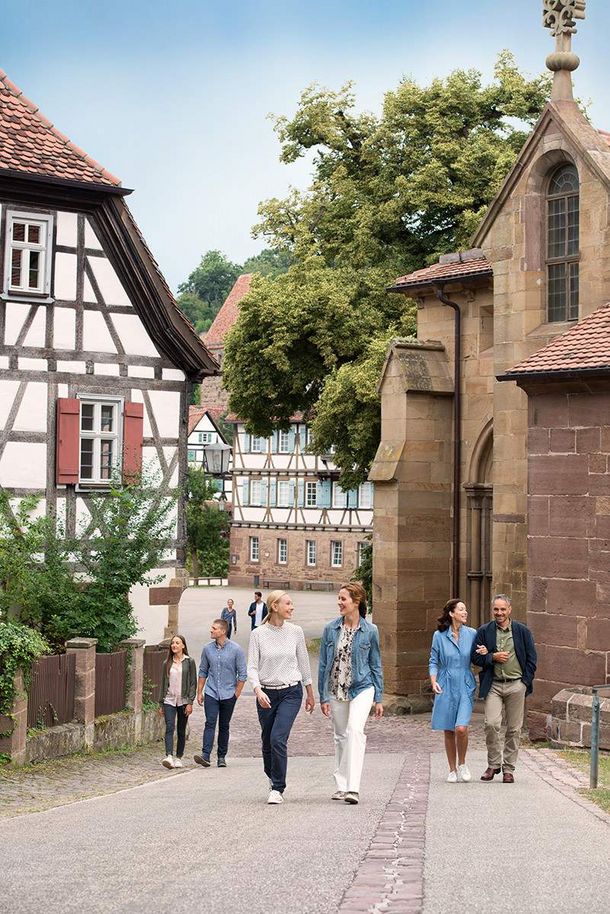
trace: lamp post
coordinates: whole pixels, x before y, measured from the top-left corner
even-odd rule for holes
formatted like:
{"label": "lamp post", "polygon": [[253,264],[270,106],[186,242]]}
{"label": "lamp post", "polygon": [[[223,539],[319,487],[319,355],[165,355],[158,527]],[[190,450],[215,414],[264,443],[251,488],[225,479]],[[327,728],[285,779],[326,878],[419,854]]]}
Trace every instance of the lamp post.
{"label": "lamp post", "polygon": [[225,488],[225,479],[230,478],[230,474],[229,470],[232,453],[232,449],[230,445],[220,442],[204,444],[203,449],[203,454],[204,468],[207,474],[211,476],[222,480],[221,500],[226,501]]}

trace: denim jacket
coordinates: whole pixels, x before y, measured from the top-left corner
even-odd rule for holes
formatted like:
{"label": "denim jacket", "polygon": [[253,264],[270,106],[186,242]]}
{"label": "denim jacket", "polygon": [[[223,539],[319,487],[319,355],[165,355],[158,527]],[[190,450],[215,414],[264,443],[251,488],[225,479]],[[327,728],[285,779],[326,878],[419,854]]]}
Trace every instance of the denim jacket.
{"label": "denim jacket", "polygon": [[[383,675],[377,626],[361,617],[352,642],[352,683],[349,690],[350,699],[354,698],[364,689],[374,686],[374,702],[382,702],[383,690]],[[319,663],[318,686],[321,703],[329,701],[329,680],[343,620],[341,616],[325,626],[321,642]]]}

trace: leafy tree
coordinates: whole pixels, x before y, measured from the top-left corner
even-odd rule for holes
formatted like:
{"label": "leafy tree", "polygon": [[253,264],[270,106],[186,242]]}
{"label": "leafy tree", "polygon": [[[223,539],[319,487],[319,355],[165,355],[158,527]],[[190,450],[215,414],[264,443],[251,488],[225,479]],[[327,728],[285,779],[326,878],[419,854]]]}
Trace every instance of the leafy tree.
{"label": "leafy tree", "polygon": [[286,272],[293,263],[295,258],[288,251],[276,250],[268,248],[260,252],[260,253],[249,258],[244,263],[242,269],[242,273],[257,273],[262,276],[273,278]]}
{"label": "leafy tree", "polygon": [[224,509],[224,505],[214,498],[218,490],[214,480],[210,479],[201,468],[189,468],[187,486],[188,499],[186,512],[188,549],[193,577],[197,580],[200,576],[211,577],[226,577],[228,572],[230,515]]}
{"label": "leafy tree", "polygon": [[238,321],[226,340],[224,382],[230,392],[230,409],[247,420],[250,431],[265,436],[299,410],[313,423],[313,449],[321,453],[334,443],[344,485],[350,487],[365,477],[379,438],[379,407],[374,371],[383,361],[382,350],[393,335],[414,333],[414,305],[384,290],[397,277],[435,260],[439,254],[465,246],[549,96],[550,83],[546,76],[527,81],[518,71],[511,55],[505,52],[498,59],[492,84],[484,85],[477,71],[457,71],[422,88],[409,78],[386,95],[381,115],[358,113],[350,84],[335,92],[313,86],[304,91],[294,118],[276,118],[282,161],[290,163],[314,150],[313,176],[309,190],[261,203],[255,234],[266,239],[272,249],[295,258],[287,273],[274,277],[257,277],[242,304]]}
{"label": "leafy tree", "polygon": [[210,250],[203,255],[199,264],[190,274],[186,281],[179,286],[178,305],[195,326],[196,330],[201,333],[208,329],[230,291],[235,281],[243,270],[239,265],[229,260],[224,254],[217,250]]}

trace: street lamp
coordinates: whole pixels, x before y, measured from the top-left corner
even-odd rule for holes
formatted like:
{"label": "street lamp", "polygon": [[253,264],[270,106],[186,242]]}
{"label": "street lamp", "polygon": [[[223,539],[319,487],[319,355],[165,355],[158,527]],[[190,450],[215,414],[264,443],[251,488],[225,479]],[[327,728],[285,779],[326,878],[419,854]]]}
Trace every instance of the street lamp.
{"label": "street lamp", "polygon": [[203,459],[205,471],[211,476],[222,480],[222,486],[221,499],[226,500],[224,481],[231,476],[229,470],[231,460],[232,450],[230,445],[220,442],[208,443],[203,446]]}

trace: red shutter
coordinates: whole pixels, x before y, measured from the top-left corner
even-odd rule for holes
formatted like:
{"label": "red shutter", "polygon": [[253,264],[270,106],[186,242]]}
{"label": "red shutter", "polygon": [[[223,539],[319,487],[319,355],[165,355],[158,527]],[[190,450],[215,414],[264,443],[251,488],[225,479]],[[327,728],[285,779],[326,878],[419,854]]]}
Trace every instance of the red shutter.
{"label": "red shutter", "polygon": [[143,404],[135,402],[125,402],[124,406],[123,427],[123,478],[125,482],[133,482],[140,474],[142,467],[143,425]]}
{"label": "red shutter", "polygon": [[57,404],[56,453],[56,485],[76,485],[79,480],[79,464],[80,400],[72,398],[58,398]]}

